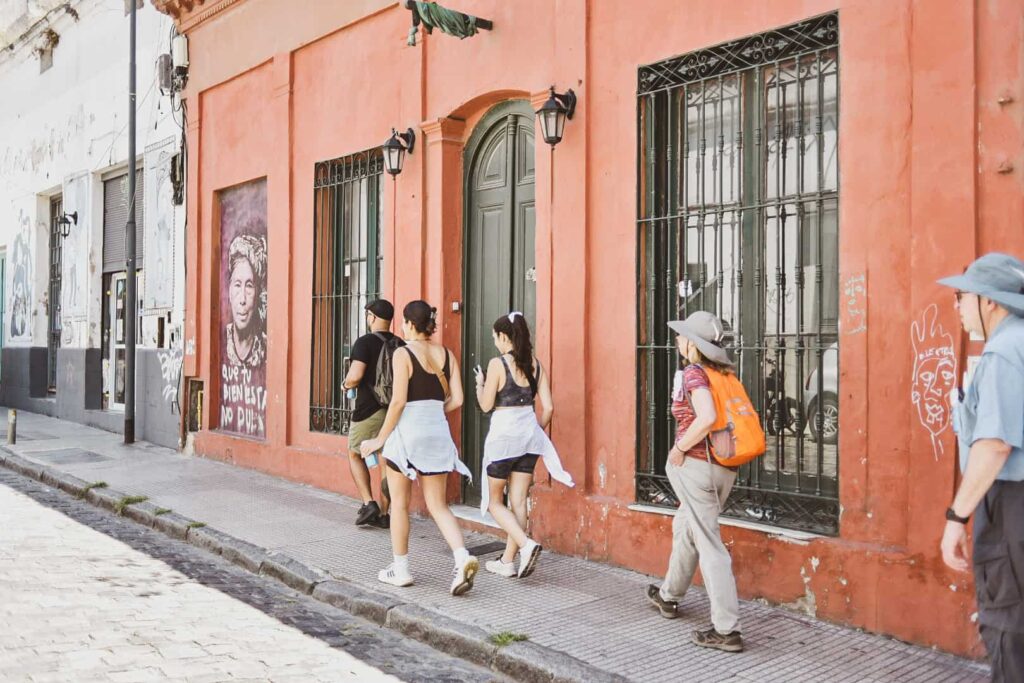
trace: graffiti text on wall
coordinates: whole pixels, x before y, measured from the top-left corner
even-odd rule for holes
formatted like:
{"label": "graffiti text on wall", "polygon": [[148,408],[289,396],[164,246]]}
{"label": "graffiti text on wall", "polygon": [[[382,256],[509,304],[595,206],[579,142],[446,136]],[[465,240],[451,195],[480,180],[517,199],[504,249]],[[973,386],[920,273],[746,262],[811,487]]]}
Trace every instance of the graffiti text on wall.
{"label": "graffiti text on wall", "polygon": [[266,180],[258,180],[220,193],[221,221],[220,314],[221,383],[220,402],[220,429],[257,438],[265,438],[267,337],[266,333],[267,241]]}
{"label": "graffiti text on wall", "polygon": [[926,308],[920,319],[912,323],[911,333],[914,357],[911,399],[916,408],[920,422],[930,435],[935,460],[945,451],[940,436],[949,426],[951,418],[949,396],[956,383],[957,362],[953,345],[953,338],[938,322],[938,306],[933,304]]}

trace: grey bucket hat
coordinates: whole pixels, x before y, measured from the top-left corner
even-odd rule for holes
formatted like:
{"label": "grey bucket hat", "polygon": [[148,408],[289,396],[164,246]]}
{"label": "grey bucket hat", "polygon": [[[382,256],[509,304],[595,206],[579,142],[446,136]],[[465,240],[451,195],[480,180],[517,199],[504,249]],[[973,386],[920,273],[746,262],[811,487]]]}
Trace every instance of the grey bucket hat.
{"label": "grey bucket hat", "polygon": [[726,335],[725,327],[718,317],[708,312],[702,311],[697,311],[688,316],[685,320],[674,320],[667,323],[668,327],[680,335],[693,342],[706,358],[721,365],[731,366],[735,365],[722,346],[722,342]]}
{"label": "grey bucket hat", "polygon": [[975,260],[962,275],[953,276],[940,279],[938,283],[961,291],[981,295],[1004,307],[1012,314],[1019,317],[1024,317],[1024,262],[1010,255],[994,252],[982,256]]}

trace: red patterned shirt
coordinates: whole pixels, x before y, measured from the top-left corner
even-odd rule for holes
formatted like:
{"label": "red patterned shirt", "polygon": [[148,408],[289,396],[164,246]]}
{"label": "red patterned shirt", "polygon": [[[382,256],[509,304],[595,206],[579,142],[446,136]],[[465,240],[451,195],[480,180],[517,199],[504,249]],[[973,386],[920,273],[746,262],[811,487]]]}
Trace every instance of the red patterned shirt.
{"label": "red patterned shirt", "polygon": [[[698,365],[690,364],[684,370],[677,372],[673,387],[671,412],[677,423],[676,442],[680,439],[694,421],[696,414],[686,394],[682,391],[683,384],[690,394],[700,388],[710,389],[710,383],[707,375],[703,368]],[[687,456],[705,459],[707,454],[706,440],[701,440],[698,444],[686,452]]]}

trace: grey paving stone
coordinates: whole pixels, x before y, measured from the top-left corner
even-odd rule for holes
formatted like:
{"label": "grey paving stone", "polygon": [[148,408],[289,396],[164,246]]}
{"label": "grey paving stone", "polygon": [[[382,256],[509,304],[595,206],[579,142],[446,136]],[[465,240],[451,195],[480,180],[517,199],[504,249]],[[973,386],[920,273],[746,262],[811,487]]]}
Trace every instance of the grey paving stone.
{"label": "grey paving stone", "polygon": [[583,681],[590,683],[622,683],[630,679],[598,669],[564,653],[523,640],[497,649],[492,665],[493,669],[518,681],[572,683]]}
{"label": "grey paving stone", "polygon": [[263,575],[276,579],[288,586],[303,593],[309,594],[318,583],[326,579],[326,575],[290,557],[276,553],[270,553],[263,562],[259,571]]}
{"label": "grey paving stone", "polygon": [[253,573],[258,573],[264,561],[268,558],[268,554],[264,549],[252,544],[229,536],[222,545],[221,554],[227,560],[236,564]]}
{"label": "grey paving stone", "polygon": [[231,536],[209,526],[190,529],[188,534],[187,541],[191,544],[217,555],[222,555],[225,545],[238,540]]}
{"label": "grey paving stone", "polygon": [[4,462],[4,466],[21,474],[37,480],[40,479],[41,473],[44,468],[43,465],[33,462],[14,453],[8,451]]}
{"label": "grey paving stone", "polygon": [[148,500],[128,505],[123,510],[122,515],[132,520],[143,525],[152,527],[156,519],[159,515],[157,514],[162,508],[158,505]]}
{"label": "grey paving stone", "polygon": [[190,519],[174,512],[153,517],[153,528],[174,538],[181,540],[185,540],[188,534],[189,525],[194,521]]}
{"label": "grey paving stone", "polygon": [[88,486],[90,482],[65,472],[60,472],[57,478],[57,486],[59,489],[77,497],[84,497]]}
{"label": "grey paving stone", "polygon": [[85,497],[88,502],[113,512],[116,510],[121,500],[128,495],[118,490],[107,487],[93,487],[88,490]]}
{"label": "grey paving stone", "polygon": [[386,594],[366,590],[356,586],[350,582],[336,579],[330,579],[317,584],[312,593],[313,597],[317,599],[340,608],[381,625],[385,625],[389,610],[401,604],[400,600]]}
{"label": "grey paving stone", "polygon": [[395,607],[388,612],[386,625],[408,636],[426,643],[442,651],[485,666],[489,666],[497,650],[496,646],[489,642],[489,634],[481,628],[464,623],[416,605],[404,604]]}

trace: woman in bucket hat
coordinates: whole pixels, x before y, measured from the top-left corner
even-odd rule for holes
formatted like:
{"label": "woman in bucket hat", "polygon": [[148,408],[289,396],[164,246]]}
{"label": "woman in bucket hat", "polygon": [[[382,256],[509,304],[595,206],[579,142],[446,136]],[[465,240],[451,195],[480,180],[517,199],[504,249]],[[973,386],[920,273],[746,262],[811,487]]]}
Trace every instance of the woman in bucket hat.
{"label": "woman in bucket hat", "polygon": [[986,343],[968,386],[951,395],[954,429],[958,436],[962,481],[945,515],[946,521],[940,547],[944,562],[955,571],[969,570],[966,525],[974,516],[973,552],[980,632],[990,658],[993,682],[1024,681],[1024,542],[1024,261],[1005,254],[989,253],[975,260],[963,274],[942,279],[938,283],[955,289],[955,303],[965,332],[980,335]]}
{"label": "woman in bucket hat", "polygon": [[736,470],[722,466],[709,457],[707,439],[711,427],[716,419],[716,409],[705,367],[731,374],[733,364],[722,344],[725,332],[722,322],[711,313],[699,311],[682,320],[671,321],[667,324],[677,335],[676,343],[684,369],[676,373],[672,397],[672,413],[677,421],[677,433],[666,462],[666,473],[680,504],[673,521],[673,545],[666,576],[661,586],[651,584],[647,591],[648,598],[665,618],[676,618],[679,602],[689,588],[696,569],[699,564],[711,605],[712,628],[692,632],[692,640],[696,645],[732,652],[742,652],[743,643],[739,628],[738,596],[729,553],[722,541],[719,528],[720,501],[726,501],[736,477]]}

